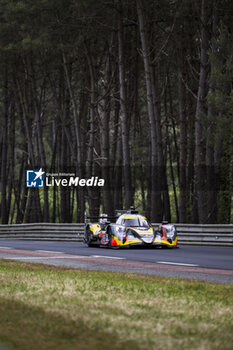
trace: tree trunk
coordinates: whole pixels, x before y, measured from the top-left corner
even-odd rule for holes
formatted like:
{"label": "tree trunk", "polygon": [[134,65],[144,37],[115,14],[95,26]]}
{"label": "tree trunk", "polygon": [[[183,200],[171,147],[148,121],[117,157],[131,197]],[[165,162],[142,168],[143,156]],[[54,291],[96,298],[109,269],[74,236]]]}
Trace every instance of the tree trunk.
{"label": "tree trunk", "polygon": [[206,221],[206,213],[207,215],[206,206],[206,170],[205,149],[204,145],[203,124],[203,119],[207,112],[206,107],[207,85],[208,51],[208,34],[206,26],[207,24],[207,0],[202,0],[201,19],[201,48],[200,69],[199,84],[197,102],[195,120],[195,147],[196,169],[196,191],[197,195],[198,215],[199,223],[204,224]]}
{"label": "tree trunk", "polygon": [[[218,191],[217,184],[217,174],[218,172],[215,166],[214,151],[216,136],[216,123],[215,119],[216,115],[216,111],[212,102],[210,101],[208,108],[208,126],[206,144],[206,153],[207,187],[207,218],[206,222],[211,224],[216,222],[217,214],[217,195]],[[213,53],[216,49],[216,45],[217,29],[218,20],[216,4],[216,0],[213,0],[213,18],[212,31],[211,50]],[[211,61],[210,85],[209,83],[210,93],[213,95],[215,91],[214,65]]]}
{"label": "tree trunk", "polygon": [[[64,186],[60,186],[61,204],[61,222],[65,222],[66,223],[71,222],[70,211],[70,190],[69,186],[65,187]],[[67,142],[65,131],[63,126],[61,136],[61,153],[60,170],[62,173],[66,173],[69,168],[70,163],[69,162],[69,150]],[[63,113],[66,126],[68,126],[70,117],[70,97],[68,89],[65,86],[65,95],[64,108]]]}
{"label": "tree trunk", "polygon": [[105,71],[104,75],[103,90],[103,104],[101,122],[101,146],[102,176],[105,181],[105,185],[103,189],[103,212],[109,215],[113,216],[113,206],[111,184],[110,172],[109,153],[109,132],[110,110],[110,87],[111,82],[110,81],[111,77],[110,64],[110,52],[108,53]]}
{"label": "tree trunk", "polygon": [[186,112],[185,89],[184,85],[185,77],[185,68],[184,64],[185,48],[183,44],[183,40],[184,34],[183,24],[180,24],[177,43],[178,43],[177,54],[178,52],[178,85],[179,107],[179,113],[180,135],[179,163],[179,175],[180,173],[179,182],[180,195],[179,198],[179,219],[181,223],[186,223],[187,198],[186,174],[187,158],[187,139],[186,116]]}
{"label": "tree trunk", "polygon": [[[96,96],[96,74],[93,59],[88,50],[85,44],[87,60],[89,70],[90,92],[90,99],[89,122],[89,138],[87,154],[87,177],[89,178],[97,175],[95,171],[96,169],[94,158],[95,136],[95,124],[97,99]],[[99,205],[98,201],[99,195],[99,191],[98,187],[88,187],[88,199],[90,215],[99,215]]]}
{"label": "tree trunk", "polygon": [[[38,159],[40,162],[40,166],[45,172],[46,170],[46,158],[43,141],[41,115],[41,108],[38,101],[38,95],[36,83],[36,79],[32,63],[32,60],[29,60],[28,64],[29,68],[29,73],[31,81],[33,104],[34,106],[34,110],[36,129],[37,138],[38,150],[39,156],[38,154]],[[45,222],[49,222],[49,209],[48,190],[47,186],[44,186],[43,189],[44,198],[43,205],[43,221]]]}
{"label": "tree trunk", "polygon": [[[166,146],[168,150],[168,160],[170,168],[170,173],[172,185],[174,196],[175,207],[176,215],[176,222],[179,222],[179,214],[177,198],[176,187],[174,173],[172,162],[171,142],[169,134],[169,123],[167,107],[167,91],[165,91],[165,99],[164,104],[166,120],[166,141],[167,145]],[[169,215],[166,219],[166,220],[171,221],[171,213],[169,218]],[[169,213],[170,211],[170,205],[169,207]]]}
{"label": "tree trunk", "polygon": [[137,0],[137,9],[139,21],[140,33],[145,74],[147,94],[148,115],[149,119],[150,133],[151,155],[151,177],[152,181],[151,188],[151,220],[154,222],[159,222],[162,218],[161,187],[161,172],[162,170],[161,165],[162,159],[161,148],[157,149],[157,145],[161,146],[161,139],[158,140],[157,137],[161,138],[161,131],[159,126],[158,109],[154,100],[155,93],[153,90],[153,73],[151,67],[149,55],[150,51],[147,38],[146,31],[144,15],[143,6],[141,0]]}
{"label": "tree trunk", "polygon": [[7,202],[7,145],[8,123],[9,104],[8,93],[8,82],[7,73],[5,73],[5,78],[3,92],[3,114],[2,133],[2,137],[1,144],[2,142],[1,159],[1,220],[2,224],[6,224],[8,223]]}
{"label": "tree trunk", "polygon": [[125,198],[125,208],[129,208],[133,203],[132,192],[131,175],[130,156],[128,124],[127,98],[126,94],[125,77],[125,61],[123,31],[123,23],[122,18],[123,14],[122,8],[122,4],[121,0],[119,0],[118,28],[118,47],[119,69],[119,76],[120,98],[120,109],[121,131],[122,141],[123,163],[124,178]]}
{"label": "tree trunk", "polygon": [[[10,137],[9,135],[10,149],[10,160],[11,158],[8,174],[9,172],[10,177],[8,187],[8,205],[7,209],[8,221],[9,221],[11,207],[12,199],[12,193],[14,185],[15,179],[15,102],[12,101],[10,110],[11,118],[9,131]],[[12,217],[13,219],[13,214]]]}
{"label": "tree trunk", "polygon": [[[76,164],[76,168],[77,172],[80,177],[80,178],[84,178],[84,165],[82,153],[81,138],[81,133],[80,126],[81,122],[80,117],[78,113],[78,109],[74,93],[74,90],[72,86],[70,74],[69,73],[67,60],[64,50],[62,54],[63,60],[63,65],[65,73],[66,80],[70,96],[72,104],[73,119],[75,132],[76,150],[77,148],[76,154],[74,154],[73,149],[69,142],[70,148],[71,152],[72,150],[72,155]],[[79,214],[80,219],[84,219],[85,204],[84,193],[84,189],[80,187],[78,196],[79,200],[80,216]],[[70,138],[68,134],[67,137],[68,143]]]}

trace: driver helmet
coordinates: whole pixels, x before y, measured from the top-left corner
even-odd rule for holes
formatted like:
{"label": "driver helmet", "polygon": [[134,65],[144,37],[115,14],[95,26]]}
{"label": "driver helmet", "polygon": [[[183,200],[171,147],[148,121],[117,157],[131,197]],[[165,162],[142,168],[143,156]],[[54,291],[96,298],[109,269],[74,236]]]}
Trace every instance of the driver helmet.
{"label": "driver helmet", "polygon": [[105,224],[107,221],[107,219],[108,215],[104,213],[103,212],[100,216],[100,223],[101,223]]}

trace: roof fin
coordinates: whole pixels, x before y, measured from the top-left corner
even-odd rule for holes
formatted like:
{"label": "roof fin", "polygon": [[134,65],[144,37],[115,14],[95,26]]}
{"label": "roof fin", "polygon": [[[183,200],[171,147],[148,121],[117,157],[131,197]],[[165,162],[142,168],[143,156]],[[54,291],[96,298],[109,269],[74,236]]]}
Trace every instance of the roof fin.
{"label": "roof fin", "polygon": [[134,214],[138,214],[138,212],[139,211],[135,210],[134,206],[131,206],[129,210],[128,209],[127,213]]}

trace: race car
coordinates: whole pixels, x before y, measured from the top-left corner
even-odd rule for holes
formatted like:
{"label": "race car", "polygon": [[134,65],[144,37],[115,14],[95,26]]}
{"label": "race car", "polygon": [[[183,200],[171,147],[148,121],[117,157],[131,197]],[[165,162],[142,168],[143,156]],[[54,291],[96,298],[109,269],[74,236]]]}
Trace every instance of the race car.
{"label": "race car", "polygon": [[[89,247],[96,246],[107,246],[113,248],[136,246],[148,246],[171,247],[177,247],[177,235],[175,226],[166,222],[162,222],[162,223],[157,230],[148,222],[145,216],[141,215],[133,208],[128,211],[121,214],[117,217],[110,217],[106,214],[102,214],[97,217],[88,217],[85,212],[85,224],[84,241]],[[88,223],[86,219],[100,219],[99,222]],[[117,220],[114,224],[111,220]]]}

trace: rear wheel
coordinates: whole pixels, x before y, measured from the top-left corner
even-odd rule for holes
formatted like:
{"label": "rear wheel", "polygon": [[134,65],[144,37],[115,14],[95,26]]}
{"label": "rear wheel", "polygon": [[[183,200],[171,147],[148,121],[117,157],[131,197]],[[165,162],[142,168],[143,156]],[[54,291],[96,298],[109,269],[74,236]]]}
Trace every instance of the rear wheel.
{"label": "rear wheel", "polygon": [[108,246],[111,247],[112,247],[112,233],[110,228],[109,227],[107,231],[108,237]]}
{"label": "rear wheel", "polygon": [[93,247],[94,245],[92,241],[92,233],[89,226],[88,228],[87,226],[86,231],[86,242],[88,246],[89,247]]}

